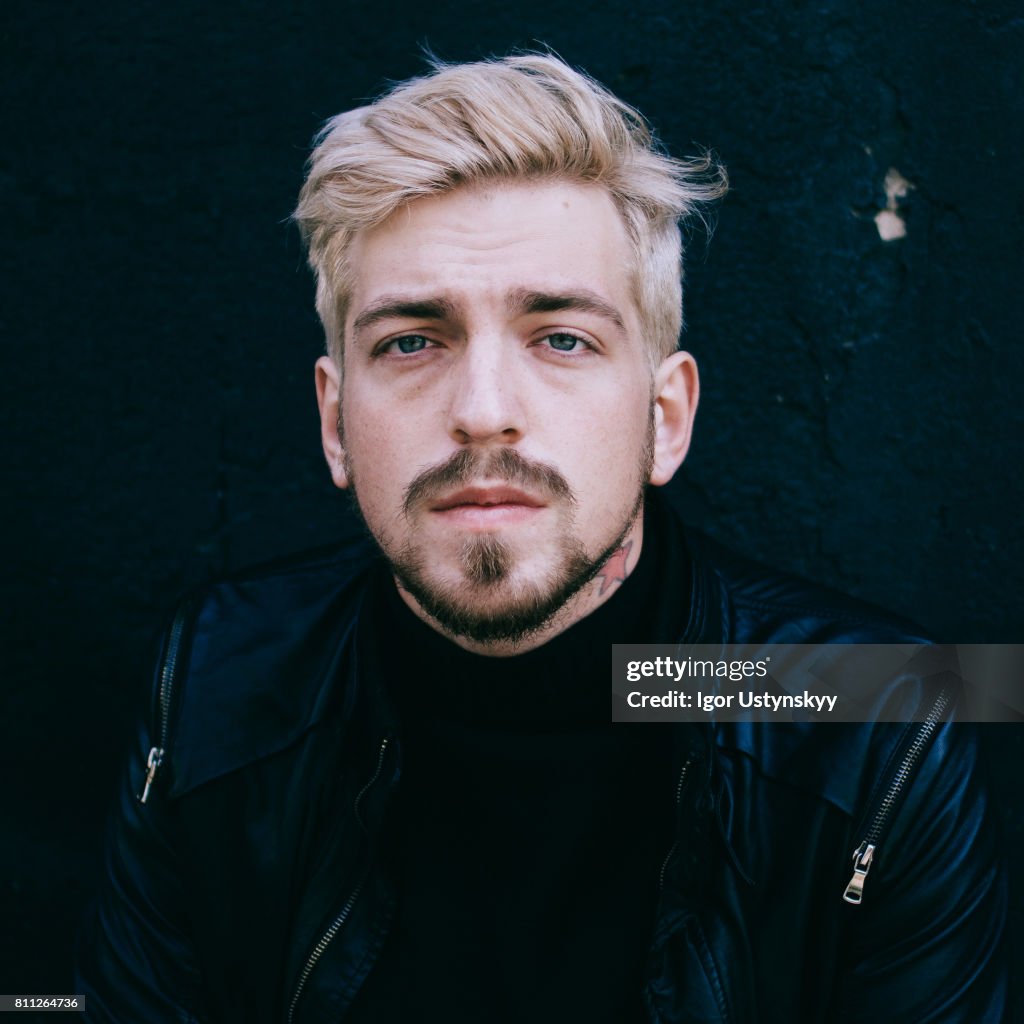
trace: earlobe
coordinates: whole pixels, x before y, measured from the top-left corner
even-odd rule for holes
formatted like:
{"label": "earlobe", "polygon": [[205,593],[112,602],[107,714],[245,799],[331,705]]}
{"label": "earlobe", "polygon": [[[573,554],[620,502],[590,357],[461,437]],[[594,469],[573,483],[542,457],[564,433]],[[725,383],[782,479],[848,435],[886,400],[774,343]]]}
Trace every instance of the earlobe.
{"label": "earlobe", "polygon": [[660,487],[669,482],[685,458],[690,444],[693,425],[699,398],[699,378],[695,360],[689,352],[678,351],[664,360],[656,372],[654,384],[655,420],[655,445],[654,462],[649,482]]}
{"label": "earlobe", "polygon": [[333,359],[328,356],[321,356],[315,364],[315,378],[316,392],[321,424],[321,437],[324,454],[334,482],[337,487],[344,489],[348,487],[348,479],[345,467],[345,453],[339,433],[340,385],[341,379],[339,370]]}

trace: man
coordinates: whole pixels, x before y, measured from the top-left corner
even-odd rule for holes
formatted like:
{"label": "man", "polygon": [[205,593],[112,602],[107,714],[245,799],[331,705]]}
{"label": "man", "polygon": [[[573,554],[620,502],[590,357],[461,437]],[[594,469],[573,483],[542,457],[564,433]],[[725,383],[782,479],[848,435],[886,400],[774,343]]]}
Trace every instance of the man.
{"label": "man", "polygon": [[[351,491],[375,543],[315,554],[213,586],[184,605],[170,629],[157,670],[152,719],[144,724],[109,840],[109,883],[82,946],[81,986],[93,1021],[843,1021],[995,1021],[1001,1018],[1003,889],[972,737],[961,727],[611,725],[607,687],[611,642],[915,642],[919,637],[870,609],[743,562],[684,528],[647,487],[668,483],[686,454],[699,395],[696,363],[677,347],[681,316],[679,220],[724,191],[724,175],[710,161],[678,162],[657,151],[640,116],[595,83],[548,55],[434,68],[433,73],[329,122],[319,138],[295,216],[309,245],[328,353],[315,366],[323,445],[335,484]],[[862,906],[843,901],[853,851],[866,830],[878,855],[859,853],[853,885]]]}

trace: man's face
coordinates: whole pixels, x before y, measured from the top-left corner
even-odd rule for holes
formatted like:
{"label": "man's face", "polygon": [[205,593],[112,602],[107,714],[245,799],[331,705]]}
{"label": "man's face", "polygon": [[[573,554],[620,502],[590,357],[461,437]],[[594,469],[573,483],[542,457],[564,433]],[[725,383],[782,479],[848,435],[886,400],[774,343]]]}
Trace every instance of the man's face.
{"label": "man's face", "polygon": [[[345,354],[340,396],[341,467],[334,466],[336,482],[353,488],[366,523],[390,561],[412,607],[455,635],[477,643],[518,640],[543,626],[561,606],[585,599],[586,584],[628,536],[639,541],[637,516],[654,455],[653,386],[647,347],[630,292],[628,239],[612,200],[602,188],[558,182],[469,188],[415,201],[355,240],[351,256],[355,279],[345,327]],[[338,375],[329,360],[320,360],[321,406],[325,374]]]}

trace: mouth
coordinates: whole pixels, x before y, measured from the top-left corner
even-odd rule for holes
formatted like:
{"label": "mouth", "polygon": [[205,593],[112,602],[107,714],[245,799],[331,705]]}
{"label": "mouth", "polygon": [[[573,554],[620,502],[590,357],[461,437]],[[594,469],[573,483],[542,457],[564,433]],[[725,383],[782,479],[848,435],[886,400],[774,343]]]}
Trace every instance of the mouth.
{"label": "mouth", "polygon": [[526,492],[510,486],[481,486],[464,488],[442,497],[431,505],[431,511],[450,523],[470,527],[492,528],[498,525],[509,524],[530,519],[546,507],[546,503],[539,498]]}

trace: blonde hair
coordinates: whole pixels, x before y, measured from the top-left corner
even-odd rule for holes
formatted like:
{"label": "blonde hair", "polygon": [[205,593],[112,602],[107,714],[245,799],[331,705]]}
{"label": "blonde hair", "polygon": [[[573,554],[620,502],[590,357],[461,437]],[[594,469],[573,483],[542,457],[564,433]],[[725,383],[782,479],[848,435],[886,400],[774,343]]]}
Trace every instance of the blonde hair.
{"label": "blonde hair", "polygon": [[634,297],[654,365],[676,349],[682,326],[682,239],[679,222],[728,190],[725,170],[708,152],[693,160],[677,160],[662,152],[643,116],[595,81],[550,54],[524,54],[465,64],[432,63],[432,73],[398,84],[373,103],[332,117],[318,134],[293,219],[299,224],[317,284],[316,307],[325,332],[328,352],[341,367],[344,325],[354,276],[348,255],[355,233],[383,223],[401,204],[482,181],[561,180],[605,187],[620,212],[633,249],[630,262]]}

